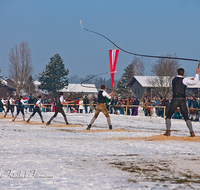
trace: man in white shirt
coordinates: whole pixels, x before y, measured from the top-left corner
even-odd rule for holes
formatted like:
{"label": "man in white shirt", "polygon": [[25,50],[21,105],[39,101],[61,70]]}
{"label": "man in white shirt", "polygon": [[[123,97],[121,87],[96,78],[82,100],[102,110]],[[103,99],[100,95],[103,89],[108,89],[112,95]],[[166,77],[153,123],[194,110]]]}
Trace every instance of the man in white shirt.
{"label": "man in white shirt", "polygon": [[168,136],[170,136],[171,120],[172,115],[173,115],[177,108],[178,107],[180,107],[181,113],[182,113],[187,126],[190,132],[190,136],[193,137],[195,136],[193,129],[191,120],[189,119],[185,96],[186,88],[189,85],[195,85],[198,83],[199,79],[199,73],[200,69],[198,68],[196,69],[196,73],[195,77],[191,79],[185,78],[183,78],[184,74],[184,70],[183,68],[179,68],[177,71],[177,75],[172,81],[173,98],[170,104],[169,109],[166,116],[166,133],[163,135]]}
{"label": "man in white shirt", "polygon": [[47,125],[49,125],[53,119],[57,116],[58,113],[61,113],[63,115],[66,125],[68,125],[69,124],[67,120],[66,114],[65,114],[63,109],[63,105],[66,104],[73,102],[75,101],[73,101],[65,102],[64,98],[63,97],[63,92],[60,92],[60,97],[58,103],[56,104],[55,113],[46,124]]}
{"label": "man in white shirt", "polygon": [[110,117],[107,109],[105,104],[106,100],[106,98],[109,99],[111,99],[113,94],[113,92],[109,94],[105,91],[105,85],[101,85],[100,90],[98,94],[97,106],[96,109],[95,114],[90,123],[86,129],[86,130],[90,130],[91,127],[93,123],[94,123],[98,116],[101,111],[105,116],[106,116],[109,127],[109,129],[113,129],[112,128]]}
{"label": "man in white shirt", "polygon": [[12,97],[13,96],[10,96],[7,101],[7,110],[4,116],[5,118],[6,116],[9,111],[10,109],[11,111],[12,117],[14,117],[13,112],[14,112],[13,105],[15,101]]}
{"label": "man in white shirt", "polygon": [[1,108],[4,112],[5,113],[6,113],[4,107],[5,103],[6,105],[6,99],[5,101],[3,96],[0,102],[0,110]]}
{"label": "man in white shirt", "polygon": [[35,115],[36,111],[38,113],[42,121],[43,124],[44,122],[41,112],[41,108],[43,108],[41,107],[46,108],[45,105],[44,107],[41,101],[42,97],[40,96],[38,96],[38,100],[37,101],[34,109],[32,114],[30,116],[28,120],[27,119],[27,124],[29,122],[31,118]]}
{"label": "man in white shirt", "polygon": [[16,118],[20,112],[22,113],[23,117],[23,121],[25,121],[24,109],[24,105],[26,105],[25,101],[26,103],[27,101],[28,100],[23,100],[23,96],[20,96],[19,100],[18,98],[17,107],[17,113],[12,121],[15,121]]}

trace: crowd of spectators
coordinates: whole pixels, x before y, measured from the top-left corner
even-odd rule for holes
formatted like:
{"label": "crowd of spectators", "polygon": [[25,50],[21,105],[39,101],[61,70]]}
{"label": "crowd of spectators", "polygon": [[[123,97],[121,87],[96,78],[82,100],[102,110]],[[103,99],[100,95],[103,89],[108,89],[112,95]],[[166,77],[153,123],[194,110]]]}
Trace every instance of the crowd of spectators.
{"label": "crowd of spectators", "polygon": [[[140,107],[144,113],[145,116],[153,116],[153,110],[158,117],[165,117],[169,107],[169,100],[164,97],[156,98],[152,102],[149,97],[145,96],[141,102],[137,97],[127,98],[114,97],[110,101],[106,101],[106,106],[110,114],[117,114],[137,116],[139,108]],[[82,97],[78,96],[76,100],[72,103],[67,105],[67,112],[76,113],[93,113],[96,108],[97,100],[96,96],[89,99],[87,96]],[[186,97],[187,104],[190,118],[193,121],[199,121],[199,110],[200,106],[198,97],[188,96],[190,97]],[[46,108],[42,108],[42,112],[55,112],[55,108],[57,103],[56,98],[51,99],[46,96],[42,97],[42,102]],[[24,100],[27,100],[28,105],[24,105],[25,111],[33,112],[35,102],[36,102],[37,98],[33,97],[30,95],[24,97]],[[182,119],[181,111],[178,107],[173,117],[175,119]],[[70,97],[69,97],[64,100],[68,102],[72,101]]]}

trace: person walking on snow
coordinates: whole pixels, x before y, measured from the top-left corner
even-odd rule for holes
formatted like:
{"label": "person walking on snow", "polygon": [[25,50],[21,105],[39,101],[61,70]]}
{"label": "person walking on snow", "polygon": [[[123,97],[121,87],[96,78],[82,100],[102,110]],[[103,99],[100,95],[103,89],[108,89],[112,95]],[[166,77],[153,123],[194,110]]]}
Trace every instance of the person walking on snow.
{"label": "person walking on snow", "polygon": [[101,85],[100,90],[98,94],[97,106],[96,109],[95,114],[90,123],[86,129],[86,130],[90,130],[91,127],[93,123],[94,123],[98,116],[101,111],[105,116],[106,116],[109,127],[109,129],[113,129],[112,128],[110,117],[107,109],[105,104],[106,100],[106,98],[111,99],[113,94],[113,92],[109,94],[105,91],[105,85]]}
{"label": "person walking on snow", "polygon": [[42,123],[44,123],[43,118],[41,113],[41,109],[42,107],[45,108],[47,107],[43,106],[42,102],[41,101],[42,97],[40,96],[38,96],[38,100],[37,101],[34,109],[33,112],[30,116],[28,120],[27,119],[27,124],[29,122],[31,118],[35,115],[36,111],[38,113],[42,121]]}
{"label": "person walking on snow", "polygon": [[194,137],[195,135],[193,129],[191,120],[189,118],[188,113],[185,96],[186,88],[189,85],[195,85],[198,83],[199,79],[199,74],[200,68],[197,68],[195,77],[191,79],[187,78],[183,78],[184,74],[184,70],[183,68],[179,68],[177,71],[177,75],[172,81],[172,85],[173,97],[168,110],[166,117],[166,131],[164,135],[166,136],[170,136],[171,122],[171,118],[172,116],[175,112],[178,106],[179,108],[180,106],[181,113],[182,113],[187,126],[190,132],[191,137]]}

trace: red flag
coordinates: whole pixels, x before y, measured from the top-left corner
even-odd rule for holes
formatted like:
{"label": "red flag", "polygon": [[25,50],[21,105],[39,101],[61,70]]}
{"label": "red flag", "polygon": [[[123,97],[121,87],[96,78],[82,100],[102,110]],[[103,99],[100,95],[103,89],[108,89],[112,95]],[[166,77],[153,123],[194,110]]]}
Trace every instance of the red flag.
{"label": "red flag", "polygon": [[119,52],[118,48],[117,50],[109,50],[110,65],[110,70],[111,74],[110,72],[111,76],[111,87],[113,87],[114,79],[114,74],[116,66],[118,54]]}

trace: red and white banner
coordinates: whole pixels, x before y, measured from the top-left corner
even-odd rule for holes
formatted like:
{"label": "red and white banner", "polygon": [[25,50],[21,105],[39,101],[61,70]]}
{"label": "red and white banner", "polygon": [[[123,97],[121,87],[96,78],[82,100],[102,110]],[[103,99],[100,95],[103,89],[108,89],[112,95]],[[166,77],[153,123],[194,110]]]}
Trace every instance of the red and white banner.
{"label": "red and white banner", "polygon": [[118,57],[119,50],[118,49],[116,50],[109,50],[110,65],[110,69],[111,79],[111,87],[113,87],[114,79],[114,75],[117,61],[117,57]]}

